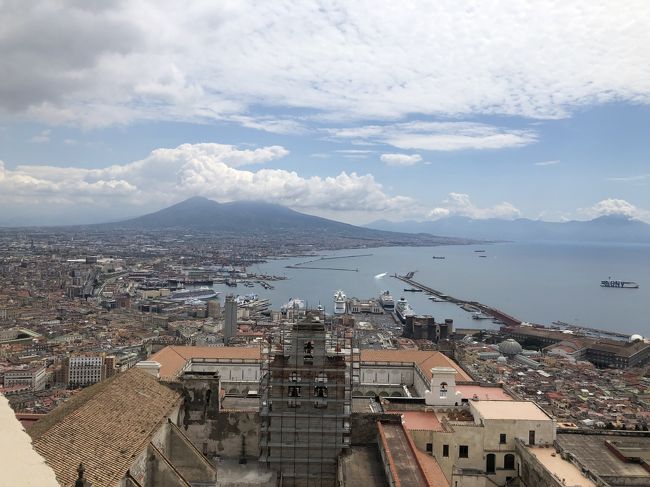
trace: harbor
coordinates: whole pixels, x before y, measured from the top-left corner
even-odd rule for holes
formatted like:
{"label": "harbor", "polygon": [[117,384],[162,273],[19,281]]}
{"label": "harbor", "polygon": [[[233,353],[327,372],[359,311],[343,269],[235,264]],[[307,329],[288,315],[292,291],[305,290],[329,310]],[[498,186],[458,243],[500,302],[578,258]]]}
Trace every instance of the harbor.
{"label": "harbor", "polygon": [[554,321],[552,326],[545,326],[541,324],[532,324],[514,317],[507,313],[501,310],[481,303],[476,301],[468,301],[451,296],[412,279],[416,272],[412,271],[405,275],[394,274],[393,277],[402,281],[408,284],[414,288],[426,293],[437,299],[443,300],[457,305],[461,308],[468,312],[473,313],[473,318],[478,320],[487,319],[492,319],[496,323],[511,327],[530,326],[537,328],[546,328],[550,330],[567,330],[579,335],[595,338],[612,338],[618,340],[629,340],[630,336],[629,334],[606,330],[602,330],[585,326],[573,325],[560,321]]}

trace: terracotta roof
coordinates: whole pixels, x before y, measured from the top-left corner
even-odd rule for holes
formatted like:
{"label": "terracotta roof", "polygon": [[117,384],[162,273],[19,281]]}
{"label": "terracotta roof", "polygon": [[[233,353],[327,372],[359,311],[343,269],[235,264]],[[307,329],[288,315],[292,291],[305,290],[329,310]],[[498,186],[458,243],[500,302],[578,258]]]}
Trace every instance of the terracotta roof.
{"label": "terracotta roof", "polygon": [[442,487],[448,487],[449,483],[446,478],[436,458],[416,448],[416,457],[424,473],[429,486]]}
{"label": "terracotta roof", "polygon": [[385,350],[361,350],[361,362],[408,362],[413,363],[420,368],[422,372],[426,377],[431,378],[431,374],[430,369],[436,367],[451,367],[457,370],[458,374],[456,381],[472,381],[471,377],[457,364],[452,360],[440,352],[434,351]]}
{"label": "terracotta roof", "polygon": [[152,375],[138,369],[130,370],[88,388],[36,423],[27,431],[33,438],[34,447],[54,470],[60,484],[65,487],[72,486],[77,476],[76,471],[79,464],[83,463],[86,469],[86,477],[94,487],[114,486],[123,477],[133,461],[133,457],[145,448],[153,434],[181,399],[181,395],[157,381]]}
{"label": "terracotta roof", "polygon": [[402,414],[404,427],[409,430],[444,431],[436,415],[433,411],[393,411]]}
{"label": "terracotta roof", "polygon": [[[182,346],[168,346],[151,356],[148,360],[155,361],[161,363],[160,374],[162,379],[172,379],[176,377],[187,361],[191,359],[260,360],[260,350],[256,347],[204,347]],[[453,367],[458,371],[457,381],[472,381],[471,377],[465,372],[452,360],[440,352],[432,351],[386,350],[361,350],[361,362],[402,362],[415,364],[427,377],[431,377],[430,369],[434,367]]]}
{"label": "terracotta roof", "polygon": [[162,379],[171,379],[175,378],[188,360],[193,359],[233,359],[260,360],[260,351],[258,347],[204,347],[182,346],[168,346],[151,356],[148,360],[159,362],[161,364],[160,375]]}

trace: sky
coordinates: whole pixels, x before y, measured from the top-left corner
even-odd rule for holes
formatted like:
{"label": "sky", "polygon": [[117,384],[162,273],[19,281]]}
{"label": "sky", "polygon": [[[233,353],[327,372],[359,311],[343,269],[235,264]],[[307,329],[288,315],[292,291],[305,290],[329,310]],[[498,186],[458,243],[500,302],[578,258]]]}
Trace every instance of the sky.
{"label": "sky", "polygon": [[357,224],[378,220],[432,220],[454,215],[476,218],[527,218],[557,221],[620,214],[650,222],[650,2],[645,0],[609,1],[392,1],[248,1],[94,0],[0,1],[0,226],[44,225],[113,221],[144,214],[197,195],[220,201],[255,200],[277,203],[308,213]]}

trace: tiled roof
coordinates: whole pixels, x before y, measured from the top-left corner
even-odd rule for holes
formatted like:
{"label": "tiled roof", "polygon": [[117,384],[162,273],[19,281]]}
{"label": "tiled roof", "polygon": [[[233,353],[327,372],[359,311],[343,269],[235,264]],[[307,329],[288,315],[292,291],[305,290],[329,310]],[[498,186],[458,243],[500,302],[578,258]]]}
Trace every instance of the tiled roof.
{"label": "tiled roof", "polygon": [[114,486],[125,474],[135,457],[148,443],[152,435],[180,401],[181,395],[160,383],[151,375],[138,369],[130,370],[88,388],[33,425],[28,432],[32,436],[35,449],[43,456],[55,472],[58,480],[63,487],[74,486],[78,464],[83,463],[86,470],[86,477],[94,487]]}
{"label": "tiled roof", "polygon": [[[160,373],[161,379],[171,379],[175,378],[188,360],[194,359],[255,360],[260,360],[260,350],[256,347],[204,347],[182,346],[168,346],[151,356],[149,360],[161,363]],[[432,351],[386,350],[361,350],[361,362],[402,362],[415,364],[427,377],[431,377],[430,369],[434,367],[452,367],[458,371],[457,381],[472,381],[471,377],[455,362],[440,352]]]}
{"label": "tiled roof", "polygon": [[457,370],[458,374],[456,378],[457,381],[472,381],[471,377],[457,364],[452,360],[440,352],[434,351],[385,350],[361,350],[361,362],[410,362],[419,367],[423,374],[431,379],[431,374],[430,369],[436,367],[451,367]]}
{"label": "tiled roof", "polygon": [[403,418],[403,425],[408,430],[443,431],[442,425],[433,411],[399,411]]}
{"label": "tiled roof", "polygon": [[170,379],[175,378],[187,361],[191,359],[231,359],[260,360],[260,351],[258,347],[204,347],[182,346],[168,346],[151,356],[149,360],[161,363],[160,374],[161,379]]}

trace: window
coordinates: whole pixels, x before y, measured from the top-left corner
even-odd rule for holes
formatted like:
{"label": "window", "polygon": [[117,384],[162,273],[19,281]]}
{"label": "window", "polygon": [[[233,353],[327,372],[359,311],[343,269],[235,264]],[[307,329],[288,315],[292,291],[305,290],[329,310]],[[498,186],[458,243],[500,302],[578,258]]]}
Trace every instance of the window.
{"label": "window", "polygon": [[301,387],[297,386],[290,386],[288,389],[288,393],[289,397],[300,397],[301,395]]}
{"label": "window", "polygon": [[504,457],[504,469],[507,469],[514,470],[515,466],[515,456],[512,454],[506,454]]}
{"label": "window", "polygon": [[468,446],[466,445],[459,445],[459,458],[468,458],[469,454],[468,453]]}
{"label": "window", "polygon": [[449,457],[449,445],[443,445],[443,454],[442,452],[443,457]]}
{"label": "window", "polygon": [[499,443],[501,444],[505,444],[506,442],[506,434],[502,434],[504,433],[500,434],[500,439]]}
{"label": "window", "polygon": [[534,446],[535,444],[535,432],[534,430],[530,430],[529,433],[529,442],[528,442],[530,446]]}
{"label": "window", "polygon": [[315,386],[314,389],[314,396],[320,398],[326,398],[328,397],[328,393],[327,388],[326,386]]}
{"label": "window", "polygon": [[433,451],[433,447],[432,443],[427,443],[426,446],[426,450],[427,452],[431,452]]}

